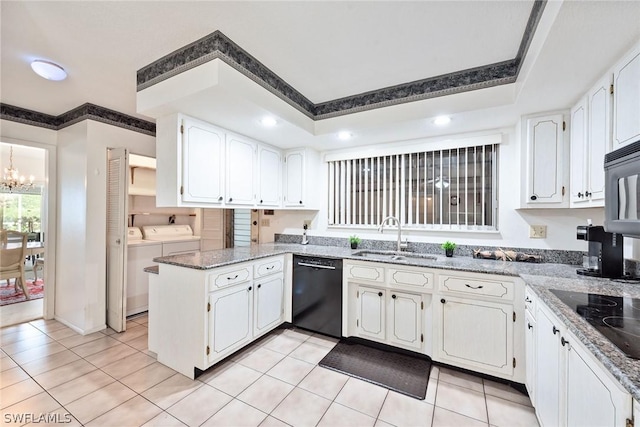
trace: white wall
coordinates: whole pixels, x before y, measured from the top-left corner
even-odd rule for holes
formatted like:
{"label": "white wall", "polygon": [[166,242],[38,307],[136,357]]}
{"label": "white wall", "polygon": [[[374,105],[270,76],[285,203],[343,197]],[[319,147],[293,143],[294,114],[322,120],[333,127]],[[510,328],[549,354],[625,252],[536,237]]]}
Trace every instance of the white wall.
{"label": "white wall", "polygon": [[[576,209],[520,209],[521,183],[525,178],[521,165],[521,154],[519,133],[515,127],[501,130],[506,136],[499,149],[499,205],[498,232],[421,231],[403,230],[403,236],[407,236],[410,241],[440,243],[446,240],[452,240],[459,244],[478,246],[496,246],[572,250],[586,251],[588,243],[576,240],[576,227],[581,224],[586,224],[587,219],[592,219],[594,224],[602,224],[604,220],[604,208]],[[319,212],[301,211],[276,211],[274,216],[270,217],[270,226],[260,228],[261,241],[267,241],[273,233],[302,234],[303,219],[314,220],[307,234],[318,236],[346,237],[357,233],[361,238],[393,241],[397,237],[393,231],[387,231],[383,234],[377,233],[377,227],[338,228],[328,226],[326,201],[322,199],[322,207]],[[529,239],[529,225],[547,225],[547,239]],[[318,185],[326,193],[326,168],[323,163]],[[373,147],[358,147],[358,152],[362,153]],[[425,143],[437,144],[437,138]]]}

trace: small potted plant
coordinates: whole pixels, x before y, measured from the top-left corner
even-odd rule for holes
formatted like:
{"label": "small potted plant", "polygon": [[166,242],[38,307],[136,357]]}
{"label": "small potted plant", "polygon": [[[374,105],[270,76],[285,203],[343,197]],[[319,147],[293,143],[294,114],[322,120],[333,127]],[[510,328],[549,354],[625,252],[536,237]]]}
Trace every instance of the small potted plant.
{"label": "small potted plant", "polygon": [[453,255],[454,249],[456,248],[456,244],[450,241],[445,241],[441,246],[445,251],[446,258],[447,257],[452,257]]}
{"label": "small potted plant", "polygon": [[357,249],[359,242],[360,244],[361,239],[356,235],[351,235],[349,238],[350,246],[351,244],[351,249]]}

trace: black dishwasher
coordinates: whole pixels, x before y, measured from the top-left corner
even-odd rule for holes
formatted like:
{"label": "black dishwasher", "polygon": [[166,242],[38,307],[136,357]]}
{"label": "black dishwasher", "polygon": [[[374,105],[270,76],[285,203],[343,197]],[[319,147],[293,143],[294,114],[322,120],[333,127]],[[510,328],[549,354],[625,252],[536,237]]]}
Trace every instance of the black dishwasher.
{"label": "black dishwasher", "polygon": [[342,337],[342,260],[338,259],[293,255],[293,290],[292,303],[293,325],[312,331],[339,338]]}

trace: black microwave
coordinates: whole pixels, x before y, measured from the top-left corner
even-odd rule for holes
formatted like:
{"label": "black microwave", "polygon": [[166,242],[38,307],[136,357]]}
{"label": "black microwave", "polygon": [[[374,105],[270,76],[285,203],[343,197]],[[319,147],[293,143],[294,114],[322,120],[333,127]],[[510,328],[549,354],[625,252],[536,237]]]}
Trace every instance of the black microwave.
{"label": "black microwave", "polygon": [[606,154],[604,166],[605,170],[605,218],[604,227],[607,232],[623,234],[628,237],[640,238],[640,140],[638,141]]}

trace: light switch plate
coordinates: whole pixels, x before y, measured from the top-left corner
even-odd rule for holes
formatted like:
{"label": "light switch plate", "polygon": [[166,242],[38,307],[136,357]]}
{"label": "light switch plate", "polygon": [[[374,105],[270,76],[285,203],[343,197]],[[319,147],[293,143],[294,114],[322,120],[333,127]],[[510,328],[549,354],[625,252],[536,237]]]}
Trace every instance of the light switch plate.
{"label": "light switch plate", "polygon": [[530,230],[529,237],[532,238],[546,238],[547,234],[547,226],[545,225],[532,225],[530,226]]}

